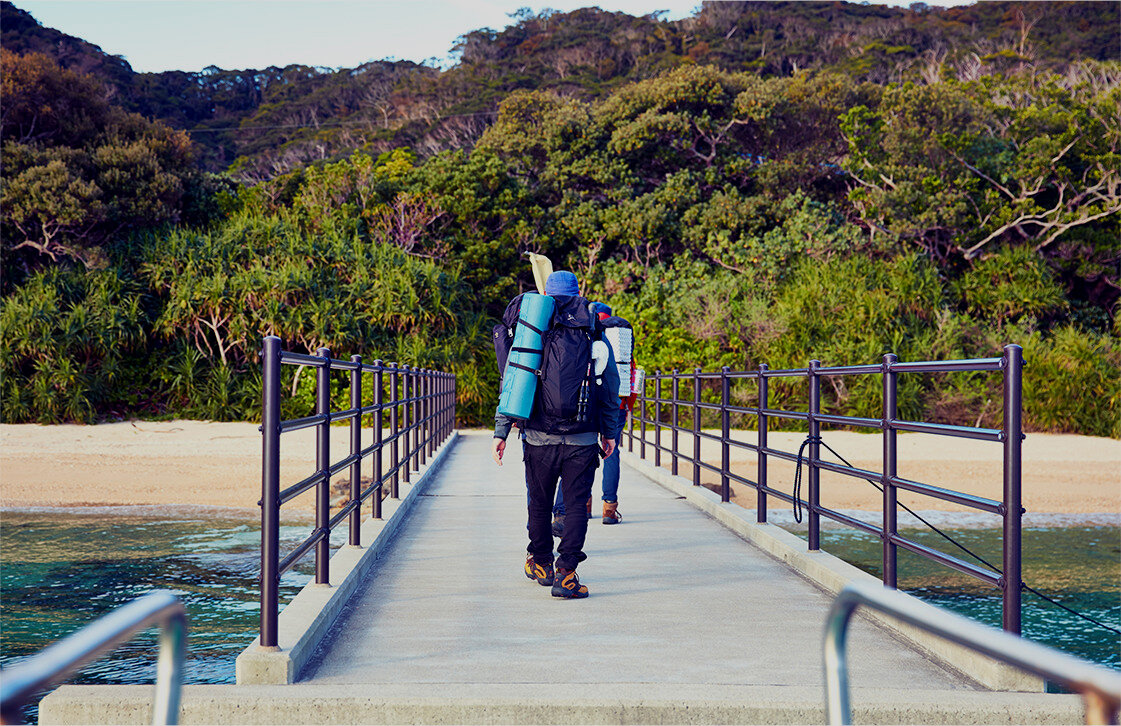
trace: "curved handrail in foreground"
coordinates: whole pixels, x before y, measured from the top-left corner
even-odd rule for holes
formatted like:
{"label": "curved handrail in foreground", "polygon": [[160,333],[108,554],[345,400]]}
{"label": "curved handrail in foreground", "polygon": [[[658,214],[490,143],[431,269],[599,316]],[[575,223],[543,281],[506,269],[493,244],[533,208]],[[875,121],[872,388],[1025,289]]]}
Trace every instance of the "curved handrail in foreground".
{"label": "curved handrail in foreground", "polygon": [[185,607],[181,600],[169,591],[156,590],[136,599],[105,615],[15,666],[4,670],[0,686],[0,719],[4,723],[19,723],[19,710],[37,694],[60,683],[80,668],[130,639],[137,633],[157,624],[161,626],[157,667],[156,692],[153,708],[152,724],[177,724],[186,651],[187,619]]}
{"label": "curved handrail in foreground", "polygon": [[824,650],[827,716],[829,724],[851,724],[851,713],[845,649],[848,623],[855,610],[862,605],[878,610],[911,625],[1036,675],[1059,683],[1080,693],[1085,705],[1085,723],[1090,724],[1116,724],[1121,703],[1121,674],[1054,649],[981,624],[889,588],[869,583],[851,583],[843,588],[834,601],[826,620]]}

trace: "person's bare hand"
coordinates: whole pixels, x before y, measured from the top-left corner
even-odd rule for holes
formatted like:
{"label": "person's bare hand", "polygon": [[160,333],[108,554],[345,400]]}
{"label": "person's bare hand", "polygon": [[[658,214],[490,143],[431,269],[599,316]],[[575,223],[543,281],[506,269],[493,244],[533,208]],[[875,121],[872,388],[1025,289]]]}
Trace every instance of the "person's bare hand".
{"label": "person's bare hand", "polygon": [[602,443],[605,454],[605,458],[610,457],[614,451],[616,447],[616,443],[614,439],[602,439]]}
{"label": "person's bare hand", "polygon": [[492,455],[495,462],[500,466],[502,466],[502,460],[506,444],[505,439],[493,438]]}

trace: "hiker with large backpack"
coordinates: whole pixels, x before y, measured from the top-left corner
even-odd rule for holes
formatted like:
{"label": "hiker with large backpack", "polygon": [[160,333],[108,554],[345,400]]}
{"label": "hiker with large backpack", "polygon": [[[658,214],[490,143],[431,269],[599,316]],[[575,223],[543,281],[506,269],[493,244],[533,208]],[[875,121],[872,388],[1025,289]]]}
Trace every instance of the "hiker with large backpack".
{"label": "hiker with large backpack", "polygon": [[[552,312],[543,326],[534,326],[518,315],[522,296],[512,301],[501,323],[495,327],[495,346],[503,376],[504,396],[513,384],[511,366],[519,370],[519,382],[535,375],[532,404],[521,409],[524,419],[503,412],[503,401],[496,412],[492,457],[501,466],[507,438],[515,422],[521,431],[528,498],[528,544],[525,575],[544,586],[552,586],[552,596],[564,598],[585,598],[589,590],[577,579],[576,568],[586,557],[583,548],[588,526],[583,507],[591,492],[599,457],[615,454],[619,422],[618,371],[609,346],[600,339],[600,327],[585,298],[580,296],[576,277],[571,272],[559,271],[548,275],[543,292],[552,299]],[[514,356],[527,350],[515,344],[517,326],[527,326],[540,336],[538,369],[520,363]],[[554,559],[551,513],[559,478],[563,499],[570,513]]]}
{"label": "hiker with large backpack", "polygon": [[[617,444],[614,452],[604,459],[601,476],[602,524],[612,525],[621,522],[622,516],[618,510],[618,489],[620,470],[619,446],[627,415],[633,410],[636,394],[631,390],[632,372],[635,366],[633,354],[634,346],[633,329],[629,321],[613,314],[613,309],[604,302],[592,302],[589,308],[597,318],[600,326],[603,330],[603,339],[609,344],[619,372],[620,385],[618,391],[620,399],[620,409],[617,426],[613,437]],[[562,536],[567,512],[563,499],[558,492],[553,511],[554,517],[552,528],[555,536]],[[592,518],[590,498],[586,509],[588,519]]]}

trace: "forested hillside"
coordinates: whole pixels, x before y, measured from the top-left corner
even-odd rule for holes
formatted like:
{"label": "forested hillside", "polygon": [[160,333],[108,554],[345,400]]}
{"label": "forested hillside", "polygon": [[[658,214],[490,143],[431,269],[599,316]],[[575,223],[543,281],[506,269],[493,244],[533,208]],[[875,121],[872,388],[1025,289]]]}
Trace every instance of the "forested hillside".
{"label": "forested hillside", "polygon": [[[446,71],[408,63],[379,62],[348,70],[303,68],[139,74],[93,47],[40,26],[10,3],[2,4],[3,294],[2,414],[5,421],[86,421],[134,415],[253,418],[259,403],[258,347],[261,336],[275,332],[293,350],[318,348],[457,371],[463,422],[486,423],[498,395],[488,328],[510,297],[532,284],[524,252],[540,252],[579,275],[589,296],[602,298],[635,323],[646,368],[801,367],[813,356],[830,365],[876,362],[887,351],[909,360],[992,356],[1008,341],[1026,348],[1025,421],[1030,429],[1121,436],[1121,348],[1117,318],[1121,253],[1121,2],[1100,3],[987,3],[941,10],[915,4],[908,10],[843,3],[706,3],[697,16],[673,23],[594,10],[519,15],[505,31],[476,30],[462,36],[459,64]],[[997,379],[949,375],[906,381],[899,403],[904,416],[972,425],[998,425]],[[874,416],[879,394],[866,383],[826,391],[830,411]],[[293,413],[311,405],[310,377],[289,381]]]}
{"label": "forested hillside", "polygon": [[1064,72],[1080,60],[1117,60],[1119,41],[1117,2],[987,2],[943,9],[916,3],[907,9],[842,2],[706,2],[696,16],[673,22],[588,8],[567,13],[519,11],[505,30],[477,29],[464,34],[455,48],[460,62],[446,72],[409,62],[372,62],[351,70],[297,66],[234,70],[210,67],[201,72],[134,73],[125,61],[79,39],[42,26],[7,0],[0,4],[1,46],[16,53],[39,52],[52,56],[63,68],[98,77],[121,108],[190,132],[203,168],[217,172],[230,168],[238,180],[254,182],[360,149],[375,154],[407,145],[422,157],[453,149],[470,148],[493,119],[500,101],[515,90],[553,90],[560,95],[585,100],[602,98],[619,87],[687,64],[711,65],[726,71],[750,71],[765,77],[788,76],[800,70],[834,69],[856,80],[878,83],[920,81],[941,73],[966,78],[1027,67]]}

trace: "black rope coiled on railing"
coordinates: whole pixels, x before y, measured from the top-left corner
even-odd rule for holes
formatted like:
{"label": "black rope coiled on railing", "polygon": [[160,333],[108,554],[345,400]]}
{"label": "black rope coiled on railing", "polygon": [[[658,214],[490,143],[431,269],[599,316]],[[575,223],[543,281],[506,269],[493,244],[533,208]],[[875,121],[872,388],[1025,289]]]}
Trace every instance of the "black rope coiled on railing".
{"label": "black rope coiled on railing", "polygon": [[[795,521],[801,524],[801,512],[802,502],[800,498],[801,474],[804,448],[809,444],[817,443],[823,446],[849,468],[856,468],[835,450],[823,441],[821,437],[807,436],[799,448],[793,487],[793,506]],[[936,533],[961,550],[1003,577],[1003,571],[975,553],[901,502],[897,502],[898,506],[909,513]],[[1115,633],[1121,634],[1121,630],[1100,622],[1059,602],[1031,587],[1021,580],[1020,585],[1021,589],[1031,592],[1040,598],[1074,615]],[[882,492],[882,486],[872,479],[864,479]]]}
{"label": "black rope coiled on railing", "polygon": [[807,436],[800,446],[798,452],[793,487],[792,506],[794,518],[796,523],[801,523],[802,519],[802,501],[800,497],[802,464],[804,451],[805,447],[813,443],[825,444],[820,436]]}

